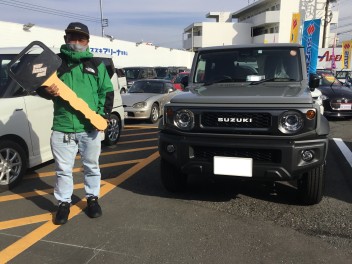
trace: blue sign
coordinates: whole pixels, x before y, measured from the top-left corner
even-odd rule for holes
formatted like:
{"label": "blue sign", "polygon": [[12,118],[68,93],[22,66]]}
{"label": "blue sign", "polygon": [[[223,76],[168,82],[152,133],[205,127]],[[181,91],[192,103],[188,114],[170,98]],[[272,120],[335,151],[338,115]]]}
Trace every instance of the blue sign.
{"label": "blue sign", "polygon": [[312,20],[306,21],[304,22],[304,26],[302,38],[302,44],[304,47],[306,58],[307,74],[312,73],[316,73],[318,57],[319,41],[320,33],[320,29],[321,19],[314,19],[316,20]]}

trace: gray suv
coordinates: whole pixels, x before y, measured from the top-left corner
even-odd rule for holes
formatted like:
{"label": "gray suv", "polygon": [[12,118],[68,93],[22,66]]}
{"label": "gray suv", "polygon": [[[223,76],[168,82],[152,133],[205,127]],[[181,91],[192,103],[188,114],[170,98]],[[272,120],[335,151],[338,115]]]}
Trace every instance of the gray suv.
{"label": "gray suv", "polygon": [[189,91],[176,96],[165,106],[163,119],[159,126],[159,150],[161,158],[161,179],[165,188],[170,191],[180,191],[186,188],[188,174],[195,174],[231,177],[272,182],[279,181],[296,181],[299,197],[304,204],[315,204],[320,202],[323,196],[325,164],[328,146],[329,123],[320,112],[320,106],[313,101],[311,93],[319,84],[319,77],[314,74],[307,74],[303,47],[297,44],[255,44],[242,46],[224,46],[199,49],[195,55],[189,79],[185,83]]}

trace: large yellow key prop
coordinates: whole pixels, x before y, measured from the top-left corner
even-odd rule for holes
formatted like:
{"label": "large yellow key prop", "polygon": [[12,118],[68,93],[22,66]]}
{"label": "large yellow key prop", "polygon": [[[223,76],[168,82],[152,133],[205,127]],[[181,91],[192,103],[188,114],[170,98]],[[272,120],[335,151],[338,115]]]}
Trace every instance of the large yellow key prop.
{"label": "large yellow key prop", "polygon": [[107,121],[101,116],[89,108],[86,102],[79,98],[77,96],[73,90],[72,90],[58,78],[56,72],[61,64],[61,60],[59,57],[40,41],[35,41],[31,43],[12,60],[8,65],[8,72],[10,77],[12,78],[25,89],[31,93],[41,86],[50,86],[54,84],[58,87],[58,91],[62,99],[66,101],[76,110],[82,113],[91,123],[95,127],[99,130],[105,130],[107,127]]}

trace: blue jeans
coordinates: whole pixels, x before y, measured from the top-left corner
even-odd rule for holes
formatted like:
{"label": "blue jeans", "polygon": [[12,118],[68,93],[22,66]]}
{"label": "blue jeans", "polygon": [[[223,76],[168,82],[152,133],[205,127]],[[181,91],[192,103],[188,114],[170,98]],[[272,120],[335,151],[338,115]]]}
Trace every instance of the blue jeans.
{"label": "blue jeans", "polygon": [[64,133],[56,131],[53,131],[51,137],[51,148],[55,161],[56,179],[56,183],[54,191],[54,196],[60,202],[71,202],[71,197],[73,193],[73,179],[72,170],[75,162],[75,158],[78,152],[80,153],[84,171],[84,181],[86,197],[94,196],[98,196],[100,191],[100,185],[101,175],[99,165],[99,158],[101,151],[101,141],[100,132],[96,131],[75,133]]}

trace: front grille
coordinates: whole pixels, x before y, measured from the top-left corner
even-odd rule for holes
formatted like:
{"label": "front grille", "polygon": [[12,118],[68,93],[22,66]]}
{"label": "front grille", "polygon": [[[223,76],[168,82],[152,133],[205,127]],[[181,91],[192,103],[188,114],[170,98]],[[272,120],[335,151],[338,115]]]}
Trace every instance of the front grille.
{"label": "front grille", "polygon": [[255,161],[259,162],[263,162],[280,163],[281,161],[281,150],[263,149],[256,149],[234,148],[228,148],[210,147],[206,147],[196,146],[192,147],[193,151],[194,158],[207,161],[212,161],[214,156],[236,157],[247,158],[251,158]]}
{"label": "front grille", "polygon": [[201,126],[205,128],[249,128],[253,129],[258,128],[270,128],[271,124],[271,115],[268,113],[242,113],[220,112],[203,112],[201,115]]}

